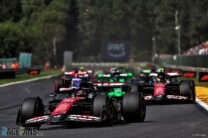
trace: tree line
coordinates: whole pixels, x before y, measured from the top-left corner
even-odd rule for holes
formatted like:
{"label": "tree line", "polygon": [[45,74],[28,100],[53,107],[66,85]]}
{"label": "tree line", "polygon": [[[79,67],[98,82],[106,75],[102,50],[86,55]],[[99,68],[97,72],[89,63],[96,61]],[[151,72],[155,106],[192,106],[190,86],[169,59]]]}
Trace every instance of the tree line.
{"label": "tree line", "polygon": [[34,64],[44,63],[44,62],[49,60],[53,62],[61,62],[64,49],[65,50],[69,50],[74,52],[74,60],[79,61],[93,61],[100,60],[101,46],[105,41],[112,40],[127,40],[131,42],[131,58],[138,60],[151,60],[152,48],[152,38],[155,37],[156,45],[156,52],[163,54],[177,54],[176,42],[177,38],[176,28],[176,15],[177,17],[181,32],[181,48],[182,52],[208,39],[208,12],[207,8],[208,4],[208,0],[122,0],[11,0],[0,0],[0,58],[11,57],[17,57],[20,51],[33,52],[33,60]]}

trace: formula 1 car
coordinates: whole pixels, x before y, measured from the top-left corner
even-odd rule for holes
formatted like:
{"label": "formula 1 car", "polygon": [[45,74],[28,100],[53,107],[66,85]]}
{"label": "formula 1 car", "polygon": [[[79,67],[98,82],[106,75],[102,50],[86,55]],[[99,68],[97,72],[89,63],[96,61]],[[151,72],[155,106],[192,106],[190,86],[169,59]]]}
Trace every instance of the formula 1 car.
{"label": "formula 1 car", "polygon": [[[54,92],[56,93],[51,93],[48,95],[49,99],[49,110],[52,112],[56,107],[63,99],[68,97],[73,96],[75,96],[71,94],[76,94],[76,96],[79,96],[84,91],[84,92],[87,91],[91,92],[91,94],[94,94],[96,91],[95,86],[94,88],[93,82],[90,81],[85,79],[78,78],[74,78],[71,80],[71,84],[70,87],[59,87],[57,91]],[[83,91],[82,90],[83,88]],[[91,96],[92,98],[92,95]]]}
{"label": "formula 1 car", "polygon": [[143,78],[143,80],[138,83],[138,91],[143,92],[146,101],[147,100],[160,100],[171,99],[188,100],[192,101],[194,104],[195,100],[195,86],[194,81],[190,80],[182,80],[182,75],[178,73],[149,73],[149,75]]}
{"label": "formula 1 car", "polygon": [[71,86],[71,82],[73,78],[78,78],[90,80],[92,75],[91,76],[92,71],[88,73],[88,72],[76,70],[75,70],[71,72],[64,72],[64,73],[61,77],[61,79],[54,81],[54,91],[57,92],[58,92],[60,88],[65,87],[69,87]]}
{"label": "formula 1 car", "polygon": [[[119,110],[117,110],[117,114],[118,114],[122,115],[122,111],[124,110],[128,110],[128,108],[123,108],[122,110],[122,105],[127,105],[130,103],[131,103],[138,106],[135,106],[138,110],[131,115],[131,119],[139,121],[144,121],[146,113],[146,106],[144,100],[143,93],[138,93],[138,87],[136,83],[130,79],[128,79],[132,77],[132,73],[123,73],[114,75],[106,74],[98,74],[98,78],[109,78],[106,80],[98,81],[93,84],[96,86],[97,86],[97,90],[98,90],[100,94],[109,96],[109,97],[113,98],[114,105],[118,105],[116,106],[119,107]],[[128,120],[129,122],[129,118],[124,115],[126,114],[123,114],[123,116],[124,120]],[[128,101],[126,97],[130,97],[131,101]]]}
{"label": "formula 1 car", "polygon": [[[103,95],[98,92],[92,91],[88,88],[81,87],[73,91],[69,90],[65,97],[62,93],[61,96],[63,96],[60,101],[52,111],[48,113],[50,106],[44,106],[41,99],[38,97],[31,97],[24,100],[20,106],[17,117],[16,121],[17,125],[21,125],[27,127],[35,127],[39,128],[43,124],[51,124],[51,125],[55,124],[68,125],[73,122],[100,122],[106,124],[110,124],[123,116],[123,117],[126,122],[137,121],[142,121],[141,114],[143,114],[143,107],[140,102],[141,97],[138,93],[126,94],[123,97],[123,102],[120,104],[113,98],[106,95]],[[45,112],[47,109],[47,113]]]}
{"label": "formula 1 car", "polygon": [[114,82],[123,82],[130,81],[133,77],[133,73],[131,72],[123,73],[119,72],[115,72],[111,74],[107,74],[99,73],[97,76],[97,81]]}
{"label": "formula 1 car", "polygon": [[[146,112],[146,106],[144,100],[143,94],[136,91],[132,91],[131,87],[130,87],[131,85],[119,82],[106,82],[104,83],[95,83],[96,86],[97,84],[97,88],[101,95],[107,95],[107,96],[112,98],[113,100],[113,104],[116,105],[117,108],[116,112],[117,116],[123,116],[124,120],[127,122],[136,121],[143,122],[145,118]],[[131,105],[133,106],[128,106]],[[131,116],[130,118],[128,117]]]}

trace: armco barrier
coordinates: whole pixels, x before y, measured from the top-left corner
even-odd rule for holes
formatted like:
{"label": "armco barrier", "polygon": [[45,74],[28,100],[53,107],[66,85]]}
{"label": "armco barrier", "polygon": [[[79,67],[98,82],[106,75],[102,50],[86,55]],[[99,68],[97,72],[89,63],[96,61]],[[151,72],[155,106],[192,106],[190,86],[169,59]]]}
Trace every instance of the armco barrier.
{"label": "armco barrier", "polygon": [[125,63],[111,62],[93,62],[95,63],[89,62],[76,62],[72,63],[72,66],[80,66],[95,67],[110,67],[113,66],[111,67],[120,66],[129,66],[129,63]]}
{"label": "armco barrier", "polygon": [[208,68],[191,67],[184,66],[180,66],[170,65],[172,66],[168,66],[166,67],[170,70],[172,69],[176,69],[176,68],[180,70],[184,77],[189,77],[198,78],[198,81],[208,82]]}
{"label": "armco barrier", "polygon": [[158,61],[158,64],[165,66],[169,65],[182,66],[201,67],[199,68],[208,68],[208,63],[207,58],[208,60],[208,55],[177,55],[175,56],[167,56],[169,57],[160,58],[156,61]]}

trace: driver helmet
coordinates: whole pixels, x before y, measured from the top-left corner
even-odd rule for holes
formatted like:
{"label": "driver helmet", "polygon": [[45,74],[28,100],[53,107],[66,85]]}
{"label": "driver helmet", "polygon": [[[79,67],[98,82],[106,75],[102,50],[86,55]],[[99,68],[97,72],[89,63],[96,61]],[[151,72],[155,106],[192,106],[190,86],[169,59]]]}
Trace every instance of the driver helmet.
{"label": "driver helmet", "polygon": [[151,71],[152,73],[156,73],[157,71],[156,67],[152,67]]}
{"label": "driver helmet", "polygon": [[81,79],[77,78],[73,78],[71,82],[71,86],[74,87],[80,87],[81,81]]}
{"label": "driver helmet", "polygon": [[78,73],[79,71],[78,67],[77,69],[76,67],[74,70],[74,73]]}
{"label": "driver helmet", "polygon": [[162,80],[158,77],[152,77],[151,80],[152,83],[156,83],[161,81]]}

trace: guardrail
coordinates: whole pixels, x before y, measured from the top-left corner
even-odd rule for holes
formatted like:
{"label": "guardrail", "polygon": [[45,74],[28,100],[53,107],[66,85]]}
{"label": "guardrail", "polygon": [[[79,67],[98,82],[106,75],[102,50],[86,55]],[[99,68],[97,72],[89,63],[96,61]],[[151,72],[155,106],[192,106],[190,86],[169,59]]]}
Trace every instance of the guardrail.
{"label": "guardrail", "polygon": [[208,68],[197,67],[183,66],[169,65],[166,66],[172,68],[177,68],[183,70],[193,71],[204,72],[208,72]]}
{"label": "guardrail", "polygon": [[208,68],[192,67],[184,66],[180,66],[171,65],[167,66],[164,66],[170,70],[178,70],[182,73],[184,77],[196,78],[198,81],[203,82],[208,82]]}
{"label": "guardrail", "polygon": [[169,65],[184,66],[199,67],[204,68],[208,68],[208,63],[207,58],[208,60],[208,55],[175,55],[177,56],[172,56],[163,58],[159,58],[158,61],[159,64],[164,65]]}
{"label": "guardrail", "polygon": [[4,72],[15,71],[16,76],[17,75],[21,74],[25,74],[29,72],[27,71],[33,69],[39,69],[37,70],[43,71],[43,66],[35,66],[31,68],[19,68],[14,70],[12,69],[0,69],[0,72]]}
{"label": "guardrail", "polygon": [[129,63],[125,63],[111,62],[96,62],[92,63],[88,62],[75,62],[71,64],[73,65],[71,66],[79,66],[94,67],[110,67],[114,66],[112,67],[119,66],[129,66],[130,64]]}

